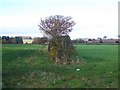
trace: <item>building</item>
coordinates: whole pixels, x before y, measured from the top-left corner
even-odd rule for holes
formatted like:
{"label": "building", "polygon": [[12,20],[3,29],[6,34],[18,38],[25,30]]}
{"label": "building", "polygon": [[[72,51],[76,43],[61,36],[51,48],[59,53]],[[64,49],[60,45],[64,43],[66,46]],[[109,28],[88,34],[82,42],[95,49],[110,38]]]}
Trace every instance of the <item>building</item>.
{"label": "building", "polygon": [[32,44],[32,41],[34,40],[30,39],[23,39],[23,44]]}
{"label": "building", "polygon": [[32,44],[33,39],[29,36],[21,36],[23,41],[23,44]]}

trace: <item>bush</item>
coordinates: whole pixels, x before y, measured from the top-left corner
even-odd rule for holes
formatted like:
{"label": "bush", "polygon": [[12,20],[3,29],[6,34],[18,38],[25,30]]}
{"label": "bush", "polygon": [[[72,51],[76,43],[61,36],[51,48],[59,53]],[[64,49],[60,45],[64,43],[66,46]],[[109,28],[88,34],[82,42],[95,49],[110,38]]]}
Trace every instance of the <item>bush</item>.
{"label": "bush", "polygon": [[51,59],[52,59],[57,63],[61,63],[62,65],[63,61],[70,61],[71,59],[72,52],[73,54],[75,50],[71,42],[71,40],[69,36],[67,35],[65,36],[59,36],[51,39],[48,47],[49,55]]}
{"label": "bush", "polygon": [[115,43],[119,43],[119,41],[115,41]]}

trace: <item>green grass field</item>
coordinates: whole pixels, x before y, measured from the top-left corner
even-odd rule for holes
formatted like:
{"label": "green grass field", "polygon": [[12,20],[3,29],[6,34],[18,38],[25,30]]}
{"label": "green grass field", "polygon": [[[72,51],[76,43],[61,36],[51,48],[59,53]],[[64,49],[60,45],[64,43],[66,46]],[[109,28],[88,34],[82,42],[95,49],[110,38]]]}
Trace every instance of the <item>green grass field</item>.
{"label": "green grass field", "polygon": [[[118,46],[116,45],[77,45],[75,46],[79,57],[80,57],[80,64],[73,63],[69,65],[57,65],[51,62],[47,54],[47,48],[46,46],[38,45],[2,45],[2,75],[3,87],[6,88],[117,88],[118,86]],[[75,70],[77,69],[81,69],[79,71]]]}

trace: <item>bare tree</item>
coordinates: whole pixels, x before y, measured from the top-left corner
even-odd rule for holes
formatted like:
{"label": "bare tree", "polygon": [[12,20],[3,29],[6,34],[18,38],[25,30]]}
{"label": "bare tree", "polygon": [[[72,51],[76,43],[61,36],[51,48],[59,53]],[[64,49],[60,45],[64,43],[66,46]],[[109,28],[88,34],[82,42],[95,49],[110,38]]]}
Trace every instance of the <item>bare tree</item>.
{"label": "bare tree", "polygon": [[[39,29],[43,34],[44,35],[48,37],[51,37],[52,38],[48,45],[48,48],[49,56],[55,60],[55,62],[63,63],[63,57],[68,57],[68,55],[71,51],[72,53],[72,48],[73,50],[72,46],[69,41],[71,39],[69,38],[71,37],[67,36],[70,31],[71,33],[72,29],[72,28],[75,24],[75,22],[70,19],[73,19],[69,16],[63,17],[65,16],[60,15],[56,15],[54,16],[46,17],[45,20],[42,20],[41,18],[41,20],[38,26],[39,26]],[[65,35],[67,37],[62,37]],[[69,50],[67,49],[69,46]],[[68,59],[70,58],[66,58]],[[64,55],[66,56],[63,56]]]}
{"label": "bare tree", "polygon": [[65,35],[72,31],[72,28],[75,24],[75,22],[70,20],[73,19],[69,16],[65,17],[61,15],[56,15],[54,16],[46,17],[45,20],[40,19],[42,20],[41,21],[39,25],[37,26],[39,26],[39,30],[45,35],[54,37],[59,36]]}

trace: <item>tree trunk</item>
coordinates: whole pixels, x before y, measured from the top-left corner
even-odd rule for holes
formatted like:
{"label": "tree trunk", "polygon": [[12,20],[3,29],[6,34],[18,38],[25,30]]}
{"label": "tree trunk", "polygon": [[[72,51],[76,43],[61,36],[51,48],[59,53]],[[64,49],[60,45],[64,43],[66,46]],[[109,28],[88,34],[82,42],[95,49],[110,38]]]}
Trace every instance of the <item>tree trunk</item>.
{"label": "tree trunk", "polygon": [[50,51],[50,42],[48,45],[48,51]]}

